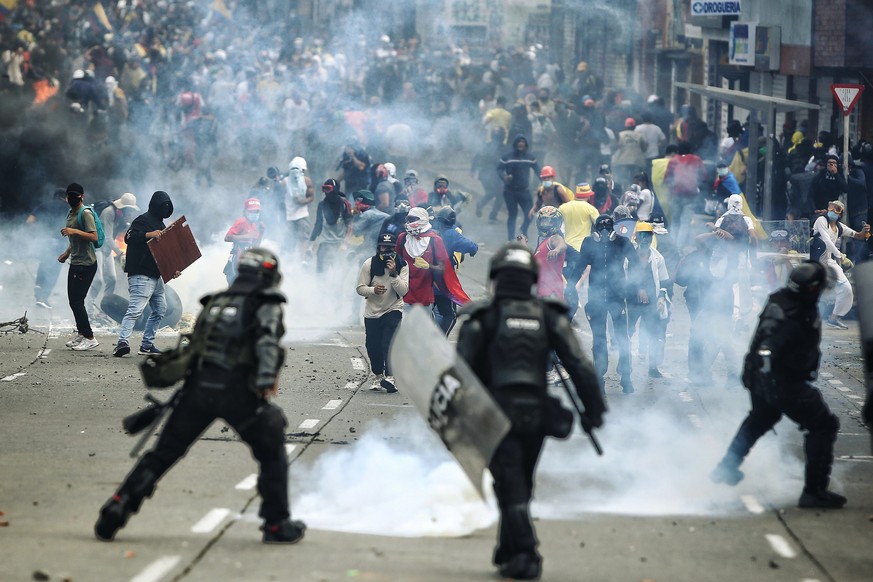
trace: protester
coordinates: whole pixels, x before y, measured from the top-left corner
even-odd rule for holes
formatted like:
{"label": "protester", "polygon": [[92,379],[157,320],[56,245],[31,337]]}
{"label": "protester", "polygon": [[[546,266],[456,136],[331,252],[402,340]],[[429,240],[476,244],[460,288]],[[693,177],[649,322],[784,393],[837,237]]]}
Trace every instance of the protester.
{"label": "protester", "polygon": [[84,204],[85,193],[83,186],[77,183],[70,183],[66,189],[66,198],[70,208],[66,221],[66,226],[60,230],[60,234],[69,239],[69,246],[58,258],[59,263],[63,263],[70,259],[67,288],[69,303],[75,319],[76,328],[75,337],[65,345],[77,351],[91,350],[99,345],[93,334],[85,305],[85,300],[97,271],[97,260],[94,244],[99,240],[96,223],[97,218],[92,208],[86,208]]}

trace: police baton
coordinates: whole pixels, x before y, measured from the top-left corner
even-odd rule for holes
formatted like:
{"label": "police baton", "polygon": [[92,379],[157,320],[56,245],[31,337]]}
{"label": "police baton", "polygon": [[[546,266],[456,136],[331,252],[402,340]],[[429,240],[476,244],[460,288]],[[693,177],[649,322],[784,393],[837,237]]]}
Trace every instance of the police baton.
{"label": "police baton", "polygon": [[555,367],[555,370],[568,396],[580,418],[580,424],[590,440],[596,452],[599,456],[603,456],[603,451],[598,440],[594,434],[592,429],[586,426],[582,420],[584,412],[581,407],[563,375],[558,371],[557,367],[559,363],[555,357],[553,357],[552,362]]}

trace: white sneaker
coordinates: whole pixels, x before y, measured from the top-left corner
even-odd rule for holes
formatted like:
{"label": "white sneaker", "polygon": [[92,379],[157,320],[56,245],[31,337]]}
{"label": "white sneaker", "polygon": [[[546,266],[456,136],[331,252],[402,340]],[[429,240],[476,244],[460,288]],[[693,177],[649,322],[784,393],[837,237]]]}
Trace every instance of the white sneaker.
{"label": "white sneaker", "polygon": [[547,372],[546,378],[547,384],[558,384],[560,381],[560,379],[557,371],[553,369],[553,370]]}
{"label": "white sneaker", "polygon": [[66,347],[73,348],[83,341],[86,338],[77,332],[76,332],[74,338],[64,344]]}
{"label": "white sneaker", "polygon": [[373,383],[370,388],[369,391],[379,391],[383,390],[383,386],[380,384],[384,377],[384,374],[380,374],[375,377]]}
{"label": "white sneaker", "polygon": [[94,348],[98,346],[99,342],[94,338],[89,339],[83,338],[81,342],[72,347],[73,350],[80,351],[89,350]]}

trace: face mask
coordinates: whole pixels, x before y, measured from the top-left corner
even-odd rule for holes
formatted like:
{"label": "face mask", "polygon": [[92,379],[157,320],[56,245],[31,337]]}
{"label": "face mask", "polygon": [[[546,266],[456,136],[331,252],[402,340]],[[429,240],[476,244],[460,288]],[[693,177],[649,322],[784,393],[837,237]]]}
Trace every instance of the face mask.
{"label": "face mask", "polygon": [[838,220],[839,216],[836,212],[832,211],[828,211],[827,214],[827,218],[831,221],[833,222]]}
{"label": "face mask", "polygon": [[443,187],[439,187],[435,189],[436,193],[442,196],[446,195],[447,191],[447,188]]}
{"label": "face mask", "polygon": [[543,187],[547,189],[552,187],[553,183],[551,180],[545,180],[543,183]]}
{"label": "face mask", "polygon": [[722,177],[726,176],[728,174],[729,170],[728,168],[719,168],[717,171],[719,176]]}
{"label": "face mask", "polygon": [[245,216],[248,221],[253,223],[259,221],[260,216],[260,212],[247,212],[246,211]]}
{"label": "face mask", "polygon": [[161,214],[162,218],[166,218],[170,217],[173,213],[174,208],[172,202],[168,201],[161,205],[161,209],[162,213]]}
{"label": "face mask", "polygon": [[83,198],[83,197],[76,195],[71,195],[66,197],[67,202],[73,209],[77,206],[82,202]]}

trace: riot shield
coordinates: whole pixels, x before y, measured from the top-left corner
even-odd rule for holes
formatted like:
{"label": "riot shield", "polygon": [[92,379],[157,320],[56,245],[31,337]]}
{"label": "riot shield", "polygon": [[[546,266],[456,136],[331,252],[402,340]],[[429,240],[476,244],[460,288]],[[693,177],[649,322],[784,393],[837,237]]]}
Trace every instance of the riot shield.
{"label": "riot shield", "polygon": [[[857,291],[857,311],[859,323],[862,355],[864,360],[864,375],[866,391],[866,398],[862,416],[869,429],[873,426],[873,262],[864,262],[853,269],[853,275]],[[873,450],[873,431],[871,431],[871,450]]]}
{"label": "riot shield", "polygon": [[406,392],[418,410],[458,462],[473,485],[483,498],[482,481],[483,472],[497,447],[510,429],[509,420],[466,363],[457,354],[452,344],[447,340],[426,309],[415,305],[403,318],[402,322],[392,341],[389,355],[391,368],[398,388]]}

